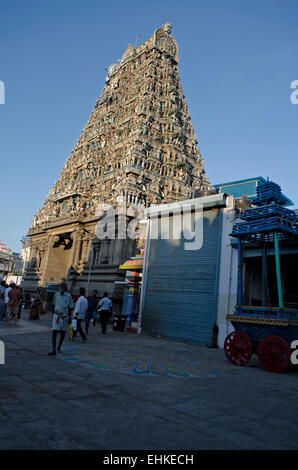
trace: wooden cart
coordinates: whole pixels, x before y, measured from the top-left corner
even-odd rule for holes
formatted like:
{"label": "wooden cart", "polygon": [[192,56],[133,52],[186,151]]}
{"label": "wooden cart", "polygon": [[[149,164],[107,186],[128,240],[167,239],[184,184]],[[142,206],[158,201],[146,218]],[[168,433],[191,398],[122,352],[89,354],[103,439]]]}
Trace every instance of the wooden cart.
{"label": "wooden cart", "polygon": [[[224,347],[226,356],[231,363],[241,366],[245,365],[250,359],[253,353],[257,353],[261,365],[267,370],[273,372],[283,372],[290,363],[291,346],[295,340],[298,340],[298,309],[284,307],[283,299],[279,247],[281,243],[285,243],[291,240],[298,244],[298,219],[295,212],[284,207],[288,203],[288,199],[282,194],[279,186],[270,180],[257,186],[257,198],[254,202],[254,207],[246,210],[240,215],[243,222],[235,223],[231,236],[238,238],[238,277],[237,304],[233,314],[227,315],[227,320],[231,322],[235,330],[226,337]],[[243,250],[246,242],[257,244],[262,250],[262,306],[251,306],[243,305]],[[274,247],[276,275],[278,295],[278,306],[274,307],[267,305],[266,298],[266,285],[267,255],[269,247]]]}

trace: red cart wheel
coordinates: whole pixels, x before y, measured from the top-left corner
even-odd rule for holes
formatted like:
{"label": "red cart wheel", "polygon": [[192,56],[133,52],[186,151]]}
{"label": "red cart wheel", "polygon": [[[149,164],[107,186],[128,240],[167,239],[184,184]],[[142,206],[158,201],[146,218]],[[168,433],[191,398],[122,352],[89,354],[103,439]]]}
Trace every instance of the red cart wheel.
{"label": "red cart wheel", "polygon": [[232,364],[242,366],[246,364],[251,358],[252,354],[252,343],[248,335],[240,331],[234,331],[227,336],[225,340],[224,347],[225,354],[227,358]]}
{"label": "red cart wheel", "polygon": [[275,335],[268,336],[263,338],[259,344],[257,353],[261,366],[268,371],[273,372],[279,373],[286,369],[290,361],[290,352],[288,344],[280,337]]}

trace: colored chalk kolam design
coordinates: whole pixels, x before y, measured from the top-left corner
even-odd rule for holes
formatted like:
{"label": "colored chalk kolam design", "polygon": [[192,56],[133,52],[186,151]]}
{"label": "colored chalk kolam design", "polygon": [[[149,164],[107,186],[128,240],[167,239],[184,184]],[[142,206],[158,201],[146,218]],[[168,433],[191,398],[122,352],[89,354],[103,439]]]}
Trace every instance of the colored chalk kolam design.
{"label": "colored chalk kolam design", "polygon": [[166,348],[161,348],[157,346],[143,345],[142,350],[123,344],[121,347],[117,341],[109,344],[108,350],[105,344],[82,344],[76,343],[72,345],[64,346],[62,355],[55,356],[57,360],[61,360],[81,367],[94,369],[102,372],[106,371],[143,377],[155,376],[162,377],[189,378],[206,378],[215,379],[219,377],[235,374],[235,370],[230,372],[219,368],[215,370],[208,368],[202,366],[197,348],[186,348],[177,346],[174,342]]}
{"label": "colored chalk kolam design", "polygon": [[[284,308],[283,298],[279,248],[280,244],[291,241],[298,242],[298,219],[294,211],[283,207],[289,204],[289,200],[282,194],[280,186],[270,180],[258,185],[257,190],[257,199],[253,202],[254,207],[245,210],[239,217],[245,222],[235,223],[231,236],[238,239],[238,274],[237,303],[233,314],[227,315],[227,320],[231,322],[235,330],[226,337],[224,345],[225,354],[229,361],[235,365],[244,366],[251,358],[253,353],[257,353],[261,366],[268,371],[278,373],[284,371],[290,363],[290,344],[298,338],[298,309]],[[262,306],[243,306],[243,250],[247,242],[255,244],[261,248],[262,252]],[[278,300],[278,306],[274,307],[267,305],[266,290],[267,254],[270,247],[274,247]]]}

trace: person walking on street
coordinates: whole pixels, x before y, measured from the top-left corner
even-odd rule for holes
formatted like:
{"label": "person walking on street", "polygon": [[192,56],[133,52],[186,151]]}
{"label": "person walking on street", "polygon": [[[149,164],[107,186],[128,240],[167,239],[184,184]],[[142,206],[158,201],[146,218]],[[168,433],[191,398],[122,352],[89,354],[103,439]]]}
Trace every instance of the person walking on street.
{"label": "person walking on street", "polygon": [[85,289],[82,287],[79,292],[79,297],[77,301],[76,302],[73,315],[73,318],[77,320],[77,327],[75,331],[74,329],[73,336],[73,340],[75,339],[77,332],[78,330],[82,338],[83,342],[85,342],[87,338],[82,328],[81,324],[84,319],[85,321],[85,316],[88,309],[88,302],[85,296]]}
{"label": "person walking on street", "polygon": [[105,292],[104,297],[100,300],[98,305],[101,309],[100,314],[100,320],[102,332],[102,335],[106,333],[108,317],[112,312],[112,302],[110,298],[109,299],[108,294],[109,293]]}
{"label": "person walking on street", "polygon": [[98,304],[97,295],[97,290],[93,290],[90,297],[88,301],[88,308],[86,316],[85,325],[85,329],[87,335],[88,333],[90,320],[93,319],[93,326],[97,325],[96,324],[97,312],[97,302]]}
{"label": "person walking on street", "polygon": [[0,320],[3,320],[5,314],[4,310],[5,304],[5,289],[6,285],[5,281],[1,281],[0,288]]}
{"label": "person walking on street", "polygon": [[38,290],[36,294],[33,298],[32,303],[30,310],[29,319],[35,320],[36,319],[40,320],[40,315],[46,313],[42,299],[40,290]]}
{"label": "person walking on street", "polygon": [[13,282],[10,282],[10,285],[6,287],[4,297],[4,301],[5,301],[4,306],[3,317],[4,315],[7,320],[8,307],[9,299],[8,293],[12,288]]}
{"label": "person walking on street", "polygon": [[11,315],[14,320],[15,324],[16,325],[18,317],[18,309],[21,295],[15,284],[13,284],[11,289],[8,292],[8,296],[9,300],[8,303],[8,307],[6,316],[8,323],[9,325],[10,323],[10,317]]}
{"label": "person walking on street", "polygon": [[29,292],[28,291],[25,295],[25,302],[24,307],[25,309],[29,309],[31,305],[31,301]]}
{"label": "person walking on street", "polygon": [[21,313],[23,300],[23,291],[21,287],[18,287],[18,289],[20,293],[20,298],[18,306],[18,319],[22,318],[21,317]]}
{"label": "person walking on street", "polygon": [[64,281],[60,286],[59,291],[55,293],[53,301],[54,306],[54,310],[52,324],[52,344],[53,348],[49,355],[56,355],[56,342],[58,333],[60,333],[60,340],[57,348],[59,353],[61,353],[61,347],[67,330],[68,324],[68,318],[69,310],[74,308],[74,303],[71,295],[67,291],[67,286]]}

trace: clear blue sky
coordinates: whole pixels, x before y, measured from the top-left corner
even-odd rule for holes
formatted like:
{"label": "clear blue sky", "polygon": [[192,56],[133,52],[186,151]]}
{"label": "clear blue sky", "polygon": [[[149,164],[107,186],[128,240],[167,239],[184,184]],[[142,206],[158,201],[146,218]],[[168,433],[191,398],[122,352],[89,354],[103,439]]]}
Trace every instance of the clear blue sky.
{"label": "clear blue sky", "polygon": [[20,238],[27,232],[34,214],[42,204],[84,126],[103,87],[106,74],[105,68],[120,58],[128,43],[135,43],[137,33],[146,39],[165,21],[173,23],[172,32],[178,42],[180,77],[209,178],[212,184],[258,176],[268,177],[281,185],[284,192],[298,205],[298,188],[297,184],[298,164],[297,154],[298,106],[290,102],[290,83],[298,78],[298,2],[294,0],[153,0],[149,1],[55,0],[7,0],[1,2],[0,19],[0,79],[6,84],[6,104],[0,105],[1,211],[0,239],[15,251],[20,251]]}

